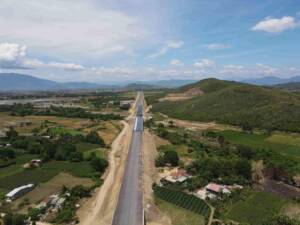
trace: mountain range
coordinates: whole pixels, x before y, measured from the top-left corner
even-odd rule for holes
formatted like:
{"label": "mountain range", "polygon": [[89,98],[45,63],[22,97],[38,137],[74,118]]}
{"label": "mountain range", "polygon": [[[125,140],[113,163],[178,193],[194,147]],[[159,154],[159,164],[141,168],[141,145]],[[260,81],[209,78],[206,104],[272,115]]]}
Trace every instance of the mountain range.
{"label": "mountain range", "polygon": [[45,79],[38,78],[30,75],[21,74],[13,73],[0,73],[0,91],[29,91],[52,90],[73,90],[96,89],[142,89],[165,88],[172,88],[177,87],[191,83],[195,82],[195,80],[165,80],[155,81],[133,82],[129,81],[109,84],[101,84],[85,82],[70,82],[62,83]]}
{"label": "mountain range", "polygon": [[274,76],[266,76],[266,77],[251,79],[242,80],[241,82],[251,84],[259,85],[272,86],[274,85],[287,83],[300,82],[300,76],[296,76],[289,78],[281,78]]}

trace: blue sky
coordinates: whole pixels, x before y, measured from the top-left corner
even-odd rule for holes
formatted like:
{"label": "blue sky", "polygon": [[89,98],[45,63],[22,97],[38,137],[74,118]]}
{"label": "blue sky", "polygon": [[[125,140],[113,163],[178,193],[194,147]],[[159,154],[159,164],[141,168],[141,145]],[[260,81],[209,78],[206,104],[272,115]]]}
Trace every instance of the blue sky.
{"label": "blue sky", "polygon": [[300,74],[300,2],[296,0],[266,0],[262,1],[254,0],[249,1],[243,0],[105,0],[26,0],[21,3],[17,0],[2,0],[0,6],[0,71],[25,73],[44,78],[60,81],[76,81],[105,82],[125,80],[191,79],[202,79],[208,77],[239,80],[257,77],[268,76],[290,77]]}

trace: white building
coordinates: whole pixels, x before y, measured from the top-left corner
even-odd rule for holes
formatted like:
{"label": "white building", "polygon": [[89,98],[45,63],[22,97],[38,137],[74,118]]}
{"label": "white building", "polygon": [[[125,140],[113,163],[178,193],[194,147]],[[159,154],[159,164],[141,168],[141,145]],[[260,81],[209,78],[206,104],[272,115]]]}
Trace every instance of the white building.
{"label": "white building", "polygon": [[8,202],[10,202],[20,197],[30,191],[34,188],[34,184],[29,184],[27,185],[21,186],[17,188],[13,189],[13,190],[6,194],[6,198]]}

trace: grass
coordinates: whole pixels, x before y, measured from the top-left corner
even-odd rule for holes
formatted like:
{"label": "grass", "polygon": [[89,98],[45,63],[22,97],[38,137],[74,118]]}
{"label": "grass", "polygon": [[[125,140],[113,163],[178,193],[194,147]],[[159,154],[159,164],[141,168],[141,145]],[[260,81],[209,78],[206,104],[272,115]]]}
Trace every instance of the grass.
{"label": "grass", "polygon": [[172,225],[206,225],[204,217],[200,215],[178,207],[163,200],[156,198],[155,201],[160,210],[161,210],[169,216],[172,222]]}
{"label": "grass", "polygon": [[248,223],[252,225],[258,225],[262,223],[262,221],[270,216],[278,214],[283,206],[287,203],[287,200],[277,196],[270,193],[262,192],[253,192],[246,197],[239,200],[233,204],[228,213],[227,216],[229,219],[240,222]]}
{"label": "grass", "polygon": [[101,147],[97,144],[95,144],[83,142],[81,143],[77,143],[76,145],[76,149],[79,151],[83,153],[83,152],[94,149]]}
{"label": "grass", "polygon": [[95,153],[96,156],[100,158],[104,158],[107,159],[107,151],[104,151],[106,150],[102,148],[98,148],[96,149],[92,149],[84,152],[83,155],[84,159],[88,159],[91,154],[94,153]]}
{"label": "grass", "polygon": [[95,173],[88,162],[79,162],[57,161],[51,161],[51,162],[44,164],[42,167],[30,170],[23,170],[19,172],[13,174],[9,176],[4,177],[0,179],[0,189],[4,189],[8,191],[16,187],[30,183],[38,184],[45,182],[49,180],[61,172],[67,172],[75,176],[82,177],[92,177]]}
{"label": "grass", "polygon": [[16,164],[11,165],[7,167],[1,168],[0,171],[0,179],[13,175],[24,170],[23,168],[23,164],[24,164],[35,158],[38,158],[38,155],[34,155],[24,154],[25,155],[18,156],[16,159]]}
{"label": "grass", "polygon": [[300,135],[284,134],[285,133],[279,134],[268,135],[264,134],[251,134],[240,132],[227,130],[227,131],[218,132],[225,137],[225,139],[235,144],[246,145],[256,149],[259,148],[274,150],[281,154],[291,156],[296,158],[300,161]]}
{"label": "grass", "polygon": [[50,134],[55,136],[59,135],[68,134],[72,136],[82,135],[83,133],[79,131],[74,130],[65,128],[60,126],[56,126],[58,127],[49,128],[49,132]]}

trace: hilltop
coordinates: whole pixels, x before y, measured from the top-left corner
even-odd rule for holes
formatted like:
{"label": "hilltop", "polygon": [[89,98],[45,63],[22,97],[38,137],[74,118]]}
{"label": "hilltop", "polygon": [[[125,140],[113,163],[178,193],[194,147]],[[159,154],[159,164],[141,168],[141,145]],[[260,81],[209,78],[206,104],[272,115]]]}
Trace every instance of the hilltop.
{"label": "hilltop", "polygon": [[252,85],[236,82],[219,80],[211,78],[173,90],[172,93],[184,93],[192,89],[197,89],[203,92],[201,95],[193,96],[192,98],[179,101],[164,101],[158,102],[153,105],[153,110],[164,113],[172,117],[181,119],[199,121],[213,121],[241,126],[247,126],[273,130],[295,131],[300,132],[300,95],[284,92],[276,89],[268,88]]}

